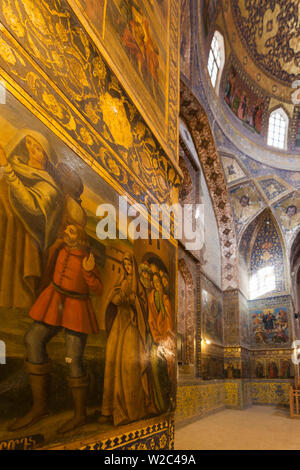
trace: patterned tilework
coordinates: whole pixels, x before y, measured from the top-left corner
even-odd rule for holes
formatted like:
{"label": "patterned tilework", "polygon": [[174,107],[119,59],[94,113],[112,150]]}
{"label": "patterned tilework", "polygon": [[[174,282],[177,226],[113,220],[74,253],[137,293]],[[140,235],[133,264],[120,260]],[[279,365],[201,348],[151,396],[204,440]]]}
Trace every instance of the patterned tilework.
{"label": "patterned tilework", "polygon": [[243,406],[244,408],[248,407],[252,405],[252,396],[251,385],[251,381],[246,381],[244,382],[243,383]]}
{"label": "patterned tilework", "polygon": [[238,409],[242,409],[242,390],[241,382],[239,381],[226,381],[225,384],[225,399],[226,407],[231,408]]}
{"label": "patterned tilework", "polygon": [[238,235],[249,222],[262,208],[264,204],[258,193],[257,189],[253,183],[247,183],[247,184],[239,186],[231,190],[230,191],[231,202],[233,210],[235,225],[236,229]]}
{"label": "patterned tilework", "polygon": [[246,379],[250,378],[251,374],[250,364],[251,352],[249,349],[244,348],[240,346],[228,346],[224,348],[224,360],[225,378],[230,379]]}
{"label": "patterned tilework", "polygon": [[236,409],[243,409],[250,406],[252,404],[251,393],[251,382],[248,380],[226,380],[225,383],[225,402],[227,408]]}
{"label": "patterned tilework", "polygon": [[224,385],[223,381],[213,383],[187,384],[179,384],[177,390],[177,398],[176,421],[178,422],[198,416],[200,417],[214,411],[221,410],[225,405],[225,400]]}
{"label": "patterned tilework", "polygon": [[291,384],[291,382],[287,380],[278,380],[274,381],[253,381],[251,384],[251,391],[253,404],[264,405],[288,405],[289,401],[289,391]]}
{"label": "patterned tilework", "polygon": [[103,436],[89,440],[72,442],[66,445],[53,446],[50,450],[172,450],[174,447],[174,421],[172,417],[154,423],[153,420],[149,420],[149,422],[143,423],[143,427],[134,426],[123,433],[115,434],[111,433],[109,437]]}
{"label": "patterned tilework", "polygon": [[258,350],[252,351],[251,356],[251,376],[254,380],[261,379],[289,379],[293,377],[295,373],[294,365],[293,365],[291,360],[292,356],[292,349],[270,349],[268,350]]}

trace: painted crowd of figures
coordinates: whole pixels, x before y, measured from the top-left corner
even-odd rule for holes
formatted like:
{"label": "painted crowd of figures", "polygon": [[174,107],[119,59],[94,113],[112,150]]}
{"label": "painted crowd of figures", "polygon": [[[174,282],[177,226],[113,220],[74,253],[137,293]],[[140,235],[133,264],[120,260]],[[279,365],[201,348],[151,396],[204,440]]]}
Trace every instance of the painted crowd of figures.
{"label": "painted crowd of figures", "polygon": [[[9,431],[16,431],[30,427],[48,414],[48,394],[51,365],[47,352],[47,344],[64,328],[65,335],[66,362],[68,366],[68,381],[72,394],[75,412],[73,418],[62,425],[58,432],[66,433],[86,423],[86,406],[89,381],[83,362],[83,357],[88,335],[100,333],[96,315],[90,295],[102,296],[103,284],[86,232],[87,216],[80,199],[84,189],[83,183],[75,170],[63,163],[58,163],[47,139],[35,130],[21,130],[6,151],[0,146],[0,307],[27,309],[33,322],[25,335],[26,357],[25,367],[29,377],[33,400],[33,405],[30,411],[10,425]],[[120,425],[167,411],[171,403],[171,390],[175,381],[174,323],[168,294],[169,282],[167,272],[161,269],[154,263],[143,262],[138,268],[135,258],[131,253],[123,253],[123,277],[112,290],[105,313],[107,338],[103,395],[100,422],[107,421]]]}
{"label": "painted crowd of figures", "polygon": [[225,101],[227,104],[240,120],[248,124],[251,128],[255,129],[257,133],[261,134],[261,128],[263,112],[263,101],[256,98],[239,78],[236,71],[232,68],[227,81],[225,89]]}
{"label": "painted crowd of figures", "polygon": [[264,311],[258,311],[252,314],[253,330],[254,336],[254,340],[256,344],[280,344],[287,343],[289,340],[288,324],[287,313],[286,309],[268,309]]}
{"label": "painted crowd of figures", "polygon": [[255,374],[256,378],[263,378],[274,379],[281,378],[286,379],[291,378],[291,371],[292,373],[291,362],[288,360],[284,360],[279,362],[274,360],[269,362],[265,365],[263,361],[257,361],[255,368]]}

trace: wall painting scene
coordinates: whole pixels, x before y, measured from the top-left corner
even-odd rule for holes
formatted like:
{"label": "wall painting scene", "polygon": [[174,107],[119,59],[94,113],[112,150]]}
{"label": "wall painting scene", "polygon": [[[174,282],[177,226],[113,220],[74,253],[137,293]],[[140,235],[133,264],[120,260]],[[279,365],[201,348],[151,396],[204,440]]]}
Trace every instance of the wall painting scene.
{"label": "wall painting scene", "polygon": [[[171,22],[179,20],[172,17],[170,0],[165,0],[138,2],[134,0],[68,0],[71,7],[79,9],[79,19],[82,15],[91,26],[95,36],[98,40],[104,55],[114,69],[120,80],[132,96],[137,105],[143,113],[145,119],[150,121],[154,131],[158,132],[159,136],[163,138],[165,146],[169,146],[168,137],[168,126],[169,114],[173,114],[178,111],[172,108],[169,93],[169,80],[168,75],[178,75],[178,70],[170,70],[170,51],[172,47],[176,50],[177,44],[170,44],[170,34]],[[140,99],[146,95],[147,99]]]}
{"label": "wall painting scene", "polygon": [[109,432],[129,423],[157,416],[175,409],[175,247],[167,240],[156,240],[151,243],[146,240],[100,240],[95,233],[100,219],[96,214],[98,205],[109,203],[118,208],[118,193],[13,97],[7,93],[7,103],[0,108],[0,339],[6,343],[6,364],[0,367],[0,441],[24,439],[30,436],[39,436],[39,446],[78,437],[83,438],[96,433]]}

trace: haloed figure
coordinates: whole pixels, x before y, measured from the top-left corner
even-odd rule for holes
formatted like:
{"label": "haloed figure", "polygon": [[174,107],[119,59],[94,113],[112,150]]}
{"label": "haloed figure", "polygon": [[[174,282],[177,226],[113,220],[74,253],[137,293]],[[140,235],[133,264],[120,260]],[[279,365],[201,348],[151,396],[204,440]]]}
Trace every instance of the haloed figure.
{"label": "haloed figure", "polygon": [[94,256],[89,252],[87,238],[84,228],[78,225],[68,225],[65,230],[63,242],[58,252],[51,284],[41,293],[29,313],[34,322],[25,335],[25,343],[27,351],[26,369],[28,373],[33,397],[33,405],[31,411],[10,426],[11,431],[22,429],[34,424],[48,414],[47,399],[51,366],[47,353],[46,347],[49,341],[64,327],[65,331],[66,364],[68,364],[69,372],[68,380],[72,393],[75,411],[74,417],[60,428],[59,432],[65,433],[72,430],[86,422],[86,406],[88,383],[88,379],[83,366],[83,356],[88,334],[95,334],[99,332],[96,318],[90,298],[90,291],[98,295],[102,294],[102,285],[95,262]]}

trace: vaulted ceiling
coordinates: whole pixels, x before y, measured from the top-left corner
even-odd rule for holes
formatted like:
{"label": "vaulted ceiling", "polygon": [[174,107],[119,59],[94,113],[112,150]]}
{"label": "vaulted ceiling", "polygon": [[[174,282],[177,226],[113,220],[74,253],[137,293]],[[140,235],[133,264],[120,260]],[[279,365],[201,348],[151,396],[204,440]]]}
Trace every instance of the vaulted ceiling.
{"label": "vaulted ceiling", "polygon": [[[240,243],[248,226],[267,210],[271,213],[283,238],[285,246],[289,252],[300,228],[300,82],[300,39],[300,0],[202,0],[194,1],[182,0],[181,78],[202,106],[207,115],[223,169],[230,200],[237,242]],[[267,141],[268,125],[270,113],[281,106],[289,118],[287,150],[280,150],[269,146]],[[207,68],[208,58],[213,35],[218,30],[224,38],[225,52],[225,62],[218,91],[212,87]],[[256,106],[262,105],[261,125],[257,126],[248,119],[243,120],[238,112],[238,105],[244,95],[248,98],[248,114],[252,114]],[[231,76],[234,75],[237,99],[235,106],[225,100]]]}

